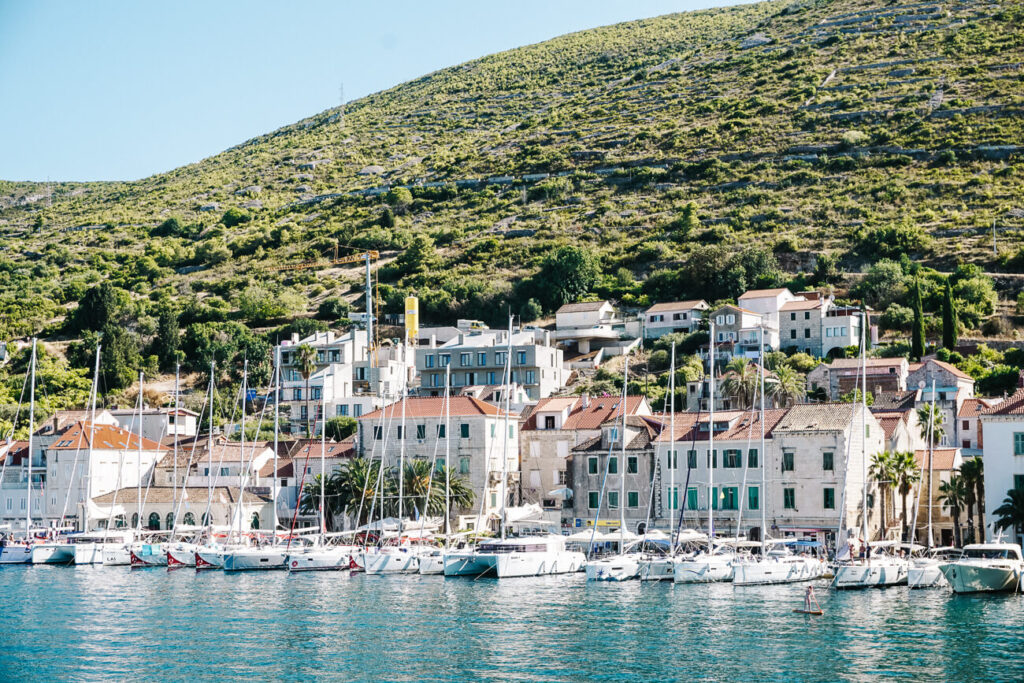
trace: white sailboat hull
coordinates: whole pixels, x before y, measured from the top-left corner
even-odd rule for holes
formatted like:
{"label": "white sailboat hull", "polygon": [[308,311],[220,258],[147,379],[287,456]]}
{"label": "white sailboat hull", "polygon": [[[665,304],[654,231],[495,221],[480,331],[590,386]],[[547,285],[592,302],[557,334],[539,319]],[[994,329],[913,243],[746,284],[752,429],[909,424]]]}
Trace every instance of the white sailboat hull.
{"label": "white sailboat hull", "polygon": [[641,561],[639,567],[639,579],[642,581],[669,581],[673,580],[675,562],[670,558],[658,558]]}
{"label": "white sailboat hull", "polygon": [[31,564],[32,551],[30,546],[20,545],[5,545],[0,550],[0,565],[7,564]]}
{"label": "white sailboat hull", "polygon": [[421,555],[419,566],[419,574],[424,575],[440,575],[444,574],[444,553],[439,551],[433,551],[427,554]]}
{"label": "white sailboat hull", "polygon": [[223,570],[227,572],[239,571],[285,569],[288,556],[283,548],[268,547],[270,548],[254,548],[233,550],[223,554]]}
{"label": "white sailboat hull", "polygon": [[419,573],[419,554],[404,548],[394,550],[388,549],[380,551],[374,550],[367,551],[362,554],[364,571],[369,575],[384,574],[404,574]]}
{"label": "white sailboat hull", "polygon": [[104,544],[102,552],[103,559],[101,563],[105,566],[130,566],[131,562],[130,549],[125,545],[120,545]]}
{"label": "white sailboat hull", "polygon": [[225,551],[221,548],[199,547],[195,553],[195,565],[197,569],[219,569],[223,567],[223,562]]}
{"label": "white sailboat hull", "polygon": [[483,575],[491,570],[491,565],[484,562],[479,554],[473,551],[456,551],[443,554],[443,572],[445,576],[468,576],[475,577]]}
{"label": "white sailboat hull", "polygon": [[565,574],[580,571],[586,564],[586,559],[583,553],[572,551],[548,551],[546,552],[520,552],[485,554],[481,554],[482,561],[490,566],[496,578],[506,578]]}
{"label": "white sailboat hull", "polygon": [[1020,590],[1022,566],[1020,562],[998,561],[982,563],[964,561],[940,565],[940,570],[950,585],[954,593],[1005,592]]}
{"label": "white sailboat hull", "polygon": [[166,546],[167,564],[168,568],[185,567],[195,567],[195,554],[198,547],[194,544],[179,543],[170,546]]}
{"label": "white sailboat hull", "polygon": [[72,564],[75,559],[75,554],[74,545],[67,543],[45,543],[33,546],[31,553],[31,562],[34,564]]}
{"label": "white sailboat hull", "polygon": [[941,572],[939,563],[937,562],[919,562],[911,564],[908,570],[908,577],[907,581],[910,588],[929,588],[940,587],[949,585],[947,581]]}
{"label": "white sailboat hull", "polygon": [[640,563],[639,556],[634,554],[627,554],[599,560],[587,562],[585,568],[586,577],[588,581],[624,581],[638,578],[640,573]]}
{"label": "white sailboat hull", "polygon": [[704,583],[732,581],[734,569],[732,563],[732,556],[716,555],[709,557],[699,557],[692,560],[678,561],[673,569],[673,583]]}
{"label": "white sailboat hull", "polygon": [[335,571],[351,569],[352,557],[350,548],[314,548],[306,551],[289,554],[286,560],[286,568],[291,572],[324,571]]}
{"label": "white sailboat hull", "polygon": [[105,546],[110,544],[99,543],[95,542],[89,542],[85,543],[78,543],[74,545],[74,561],[76,565],[90,565],[103,563],[103,551]]}
{"label": "white sailboat hull", "polygon": [[164,544],[155,544],[135,543],[130,548],[130,554],[131,566],[134,568],[167,566],[168,561]]}
{"label": "white sailboat hull", "polygon": [[836,567],[832,586],[837,589],[852,589],[901,585],[907,583],[908,563],[902,560],[890,559],[873,559],[870,563],[843,565]]}
{"label": "white sailboat hull", "polygon": [[733,585],[761,585],[790,583],[814,580],[820,578],[825,574],[826,566],[824,562],[813,558],[768,558],[760,561],[734,564]]}

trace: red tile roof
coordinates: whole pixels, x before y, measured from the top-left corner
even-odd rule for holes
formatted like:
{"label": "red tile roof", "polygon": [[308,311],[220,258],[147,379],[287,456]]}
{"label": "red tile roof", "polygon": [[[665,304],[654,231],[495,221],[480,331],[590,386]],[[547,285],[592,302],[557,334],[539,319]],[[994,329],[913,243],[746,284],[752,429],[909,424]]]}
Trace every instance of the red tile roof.
{"label": "red tile roof", "polygon": [[[444,397],[410,397],[395,402],[385,407],[363,415],[358,420],[372,420],[379,419],[382,415],[386,418],[402,418],[404,402],[405,417],[409,419],[443,417],[448,413],[453,417],[487,416],[502,417],[506,414],[493,405],[472,397],[464,396],[452,396],[450,400],[450,405],[446,408]],[[516,413],[509,413],[512,417],[517,418]]]}
{"label": "red tile roof", "polygon": [[974,380],[971,376],[952,365],[946,362],[935,359],[930,359],[926,362],[932,363],[961,379],[966,379],[973,382]]}
{"label": "red tile roof", "polygon": [[[933,449],[934,457],[934,461],[933,470],[941,470],[946,471],[955,469],[955,459],[959,449],[939,448]],[[916,450],[914,454],[918,465],[921,469],[923,474],[928,468],[928,452],[925,448],[924,450]]]}
{"label": "red tile roof", "polygon": [[960,407],[957,417],[964,418],[976,417],[986,410],[997,404],[997,402],[990,399],[974,398],[968,398],[963,401]]}
{"label": "red tile roof", "polygon": [[[621,396],[611,397],[590,397],[588,407],[580,406],[570,414],[563,424],[563,429],[568,430],[591,429],[599,429],[604,422],[617,416],[621,416],[620,406]],[[636,415],[640,407],[647,400],[642,396],[626,396],[626,415]]]}
{"label": "red tile roof", "polygon": [[[719,411],[714,414],[715,422],[732,422],[731,426],[725,430],[715,432],[714,437],[716,443],[723,441],[745,441],[749,439],[755,441],[760,438],[760,416],[758,412],[742,411]],[[698,413],[689,412],[676,414],[675,438],[671,438],[669,424],[665,422],[665,428],[656,440],[658,442],[667,442],[708,441],[708,430],[698,428]],[[789,410],[783,409],[765,410],[765,437],[770,438],[774,428],[785,416]],[[707,425],[709,416],[708,412],[700,412],[699,423]]]}
{"label": "red tile roof", "polygon": [[353,435],[340,442],[329,441],[325,444],[318,440],[312,440],[308,441],[293,454],[292,459],[304,459],[308,457],[313,460],[320,457],[322,450],[325,458],[340,458],[353,457],[355,454],[355,437]]}
{"label": "red tile roof", "polygon": [[[114,450],[131,449],[138,449],[141,441],[141,449],[148,451],[167,451],[167,447],[158,442],[141,437],[121,428],[105,424],[97,423],[91,429],[94,449],[110,449]],[[47,450],[77,450],[89,448],[89,437],[87,433],[91,424],[81,420],[65,430]]]}
{"label": "red tile roof", "polygon": [[1002,402],[996,405],[981,411],[980,415],[1024,415],[1024,388],[1017,390],[1014,394]]}

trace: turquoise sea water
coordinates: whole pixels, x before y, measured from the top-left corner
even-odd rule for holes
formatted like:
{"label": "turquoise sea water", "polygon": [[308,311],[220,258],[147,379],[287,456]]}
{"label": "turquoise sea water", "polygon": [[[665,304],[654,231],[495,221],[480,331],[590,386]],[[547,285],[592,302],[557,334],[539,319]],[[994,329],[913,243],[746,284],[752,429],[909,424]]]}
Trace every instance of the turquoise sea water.
{"label": "turquoise sea water", "polygon": [[778,680],[1024,680],[1024,595],[953,597],[946,590],[910,591],[905,588],[836,593],[816,584],[825,616],[809,617],[791,613],[801,603],[804,586],[746,587],[639,583],[587,584],[582,574],[534,579],[468,580],[437,577],[266,573],[232,574],[102,567],[0,567],[0,680],[60,680],[187,679],[504,681],[509,680]]}

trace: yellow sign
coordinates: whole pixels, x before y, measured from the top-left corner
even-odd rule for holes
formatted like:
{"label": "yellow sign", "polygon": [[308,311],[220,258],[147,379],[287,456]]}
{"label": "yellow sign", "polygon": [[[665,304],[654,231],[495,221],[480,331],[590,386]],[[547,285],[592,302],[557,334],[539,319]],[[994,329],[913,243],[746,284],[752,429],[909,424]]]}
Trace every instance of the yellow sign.
{"label": "yellow sign", "polygon": [[406,338],[411,342],[415,342],[419,331],[419,325],[418,316],[419,310],[417,297],[410,296],[405,298],[405,317],[404,315],[405,324]]}
{"label": "yellow sign", "polygon": [[[619,528],[620,524],[619,520],[598,520],[597,525],[598,527],[613,528]],[[592,528],[594,525],[594,520],[589,519],[585,520],[582,520],[584,528]]]}

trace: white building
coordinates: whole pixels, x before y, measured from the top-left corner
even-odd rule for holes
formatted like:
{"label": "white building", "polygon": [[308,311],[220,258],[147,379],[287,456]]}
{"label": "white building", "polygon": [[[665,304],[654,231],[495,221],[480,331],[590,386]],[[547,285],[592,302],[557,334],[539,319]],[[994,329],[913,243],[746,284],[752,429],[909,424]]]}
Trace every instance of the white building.
{"label": "white building", "polygon": [[704,311],[709,310],[709,304],[703,300],[658,303],[650,307],[645,313],[643,335],[645,339],[654,339],[670,333],[689,333],[697,331]]}
{"label": "white building", "polygon": [[143,409],[140,420],[139,411],[131,409],[114,409],[107,411],[120,427],[134,433],[141,433],[142,437],[154,441],[162,441],[166,438],[176,436],[182,438],[195,436],[198,432],[197,423],[198,413],[182,408],[149,408],[148,406]]}
{"label": "white building", "polygon": [[607,301],[564,304],[556,312],[555,340],[566,351],[566,361],[571,368],[597,367],[609,356],[625,354],[640,344],[642,320],[636,317],[628,318],[622,315]]}
{"label": "white building", "polygon": [[434,456],[443,461],[447,442],[452,473],[466,479],[477,497],[472,509],[459,511],[465,516],[475,513],[479,506],[479,496],[484,495],[484,514],[488,515],[501,509],[500,496],[503,454],[507,460],[507,490],[510,495],[517,490],[519,477],[519,415],[509,415],[492,405],[470,397],[457,396],[449,398],[448,419],[444,398],[424,397],[407,398],[360,417],[355,450],[363,458],[379,459],[383,457],[389,466],[396,468],[403,448],[405,459],[431,460]]}
{"label": "white building", "polygon": [[[420,393],[429,396],[443,396],[448,368],[453,389],[460,390],[466,387],[503,385],[509,345],[508,332],[503,330],[488,330],[461,334],[441,346],[416,349],[416,369],[420,376]],[[543,343],[536,343],[533,332],[513,332],[511,340],[512,351],[511,362],[512,382],[525,388],[531,401],[545,398],[564,387],[569,375],[562,350],[552,345],[548,334]]]}
{"label": "white building", "polygon": [[[1007,497],[1008,491],[1012,489],[1024,490],[1024,389],[1019,389],[1002,403],[980,411],[983,439],[984,483],[985,497],[985,534],[991,539],[994,535],[995,511]],[[1019,543],[1022,539],[1022,529],[1004,531],[1007,540],[1014,539]]]}
{"label": "white building", "polygon": [[768,324],[778,330],[780,324],[779,313],[784,304],[795,300],[799,298],[786,288],[774,288],[772,289],[750,290],[741,295],[737,300],[738,306],[742,308],[764,316]]}

